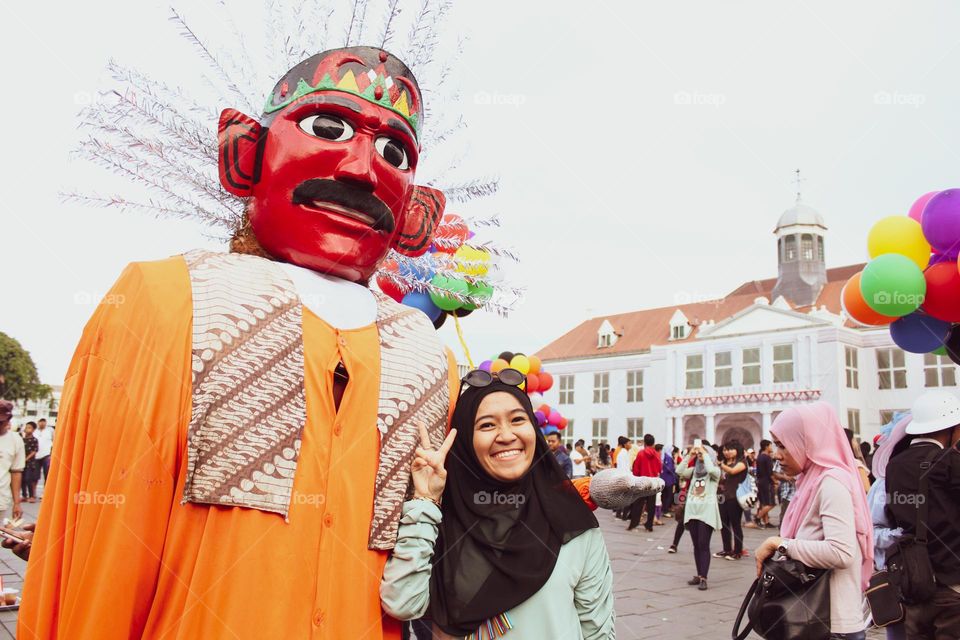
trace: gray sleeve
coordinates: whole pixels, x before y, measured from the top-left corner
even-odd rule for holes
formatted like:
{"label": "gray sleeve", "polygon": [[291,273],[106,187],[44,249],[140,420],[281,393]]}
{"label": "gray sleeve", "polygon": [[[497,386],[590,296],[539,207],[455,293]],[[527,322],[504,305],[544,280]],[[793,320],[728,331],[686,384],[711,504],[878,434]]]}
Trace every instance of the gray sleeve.
{"label": "gray sleeve", "polygon": [[581,535],[590,537],[585,559],[584,570],[574,590],[574,603],[576,607],[584,640],[606,640],[615,638],[615,618],[613,588],[613,576],[609,558],[603,537],[599,529],[593,529]]}
{"label": "gray sleeve", "polygon": [[437,506],[427,500],[411,500],[404,503],[398,533],[398,538],[392,554],[385,566],[380,588],[381,605],[386,613],[399,620],[410,620],[422,617],[429,607],[429,587],[434,549],[442,514]]}

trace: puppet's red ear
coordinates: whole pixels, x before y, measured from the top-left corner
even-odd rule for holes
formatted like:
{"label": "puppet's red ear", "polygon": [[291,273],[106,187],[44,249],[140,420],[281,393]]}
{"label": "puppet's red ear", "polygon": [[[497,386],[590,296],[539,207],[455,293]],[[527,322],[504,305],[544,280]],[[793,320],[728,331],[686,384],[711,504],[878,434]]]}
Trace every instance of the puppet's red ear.
{"label": "puppet's red ear", "polygon": [[262,139],[265,131],[256,120],[234,109],[226,109],[221,112],[218,127],[219,177],[222,185],[228,192],[238,196],[250,196],[254,185],[259,180]]}
{"label": "puppet's red ear", "polygon": [[434,234],[442,216],[446,200],[444,195],[441,191],[428,187],[414,186],[411,198],[403,217],[403,224],[395,242],[397,251],[412,258],[425,254],[432,241]]}

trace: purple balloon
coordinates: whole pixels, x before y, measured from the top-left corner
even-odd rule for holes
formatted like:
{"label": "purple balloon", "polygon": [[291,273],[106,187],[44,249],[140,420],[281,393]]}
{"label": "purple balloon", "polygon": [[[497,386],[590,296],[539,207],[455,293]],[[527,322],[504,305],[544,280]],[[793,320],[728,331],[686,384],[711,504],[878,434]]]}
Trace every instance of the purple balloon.
{"label": "purple balloon", "polygon": [[959,253],[932,253],[928,267],[943,262],[957,262]]}
{"label": "purple balloon", "polygon": [[924,206],[921,224],[924,236],[933,247],[937,253],[956,253],[960,248],[960,189],[949,189],[940,192],[933,196]]}
{"label": "purple balloon", "polygon": [[492,361],[490,360],[485,360],[479,365],[479,369],[489,372],[491,371],[492,365]]}
{"label": "purple balloon", "polygon": [[547,418],[545,414],[541,411],[535,411],[534,414],[537,421],[538,426],[542,426],[546,424]]}
{"label": "purple balloon", "polygon": [[952,327],[952,323],[938,319],[921,312],[915,312],[891,322],[890,329],[890,335],[894,342],[905,351],[916,353],[927,353],[936,349],[943,345]]}

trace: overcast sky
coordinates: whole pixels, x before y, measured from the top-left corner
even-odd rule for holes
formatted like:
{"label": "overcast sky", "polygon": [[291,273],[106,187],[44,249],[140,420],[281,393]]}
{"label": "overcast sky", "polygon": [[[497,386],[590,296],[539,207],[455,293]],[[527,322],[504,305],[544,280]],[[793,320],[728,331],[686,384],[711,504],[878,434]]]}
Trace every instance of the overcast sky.
{"label": "overcast sky", "polygon": [[[523,259],[510,276],[527,289],[526,299],[508,320],[476,312],[462,323],[476,361],[503,349],[533,352],[590,316],[720,296],[746,280],[776,276],[774,225],[781,212],[794,203],[793,169],[803,170],[803,201],[821,211],[830,229],[826,246],[828,267],[865,260],[866,231],[878,217],[905,212],[917,195],[957,185],[960,100],[958,84],[960,4],[944,1],[664,2],[599,0],[580,2],[486,0],[457,3],[444,29],[447,39],[469,38],[455,69],[463,99],[442,108],[462,110],[468,122],[464,162],[475,175],[499,175],[502,192],[481,206],[501,213],[504,237]],[[5,276],[1,330],[19,339],[32,354],[46,383],[60,383],[91,306],[130,261],[156,259],[211,244],[196,226],[60,203],[57,190],[69,186],[98,187],[98,177],[67,156],[78,140],[76,113],[85,98],[103,87],[107,57],[133,64],[149,61],[155,76],[189,74],[193,58],[170,44],[176,36],[163,3],[109,1],[94,3],[4,3],[3,96],[5,196],[0,214]],[[460,355],[450,326],[441,332]],[[419,3],[400,0],[410,12]]]}

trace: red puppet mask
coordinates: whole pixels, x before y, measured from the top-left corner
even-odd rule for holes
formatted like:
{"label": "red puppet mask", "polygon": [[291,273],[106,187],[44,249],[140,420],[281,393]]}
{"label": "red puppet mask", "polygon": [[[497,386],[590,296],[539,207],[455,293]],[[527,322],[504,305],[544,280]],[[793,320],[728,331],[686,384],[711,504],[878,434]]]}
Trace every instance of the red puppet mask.
{"label": "red puppet mask", "polygon": [[227,192],[250,198],[247,211],[254,235],[262,248],[277,259],[353,281],[367,281],[392,247],[411,257],[426,252],[445,204],[441,191],[413,185],[419,150],[419,129],[423,115],[421,94],[413,75],[399,59],[374,47],[352,47],[319,53],[292,68],[272,91],[260,122],[233,109],[223,110],[219,122],[220,180]]}

